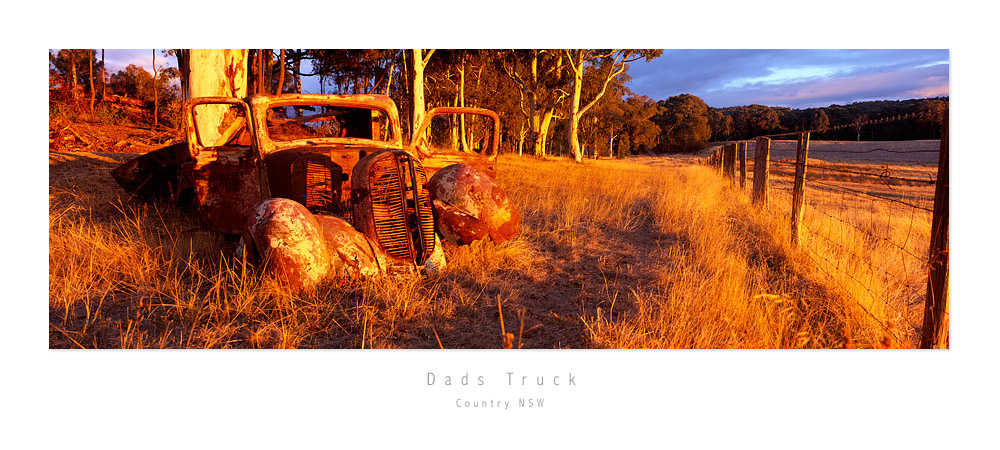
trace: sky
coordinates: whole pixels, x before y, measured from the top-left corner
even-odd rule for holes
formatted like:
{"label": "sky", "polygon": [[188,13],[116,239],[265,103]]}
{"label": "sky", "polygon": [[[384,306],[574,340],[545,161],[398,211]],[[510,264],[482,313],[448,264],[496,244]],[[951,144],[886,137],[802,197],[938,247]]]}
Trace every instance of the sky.
{"label": "sky", "polygon": [[709,106],[717,108],[753,104],[802,108],[817,107],[871,100],[889,100],[946,96],[949,92],[949,50],[819,50],[664,50],[662,56],[648,63],[633,63],[629,71],[632,78],[629,87],[635,93],[659,100],[675,95],[690,93],[703,99]]}
{"label": "sky", "polygon": [[[664,50],[662,56],[650,62],[637,61],[630,65],[630,88],[634,93],[658,100],[685,93],[693,94],[703,99],[709,106],[718,108],[754,104],[789,107],[798,109],[873,100],[890,100],[944,96],[949,94],[949,51],[909,49],[889,50],[856,50],[810,49],[780,50],[699,49],[695,50]],[[108,49],[105,54],[108,70],[116,71],[132,63],[150,70],[152,54],[151,49],[129,50]],[[166,58],[157,49],[157,64],[177,65],[174,57]],[[306,82],[306,89],[315,84]]]}

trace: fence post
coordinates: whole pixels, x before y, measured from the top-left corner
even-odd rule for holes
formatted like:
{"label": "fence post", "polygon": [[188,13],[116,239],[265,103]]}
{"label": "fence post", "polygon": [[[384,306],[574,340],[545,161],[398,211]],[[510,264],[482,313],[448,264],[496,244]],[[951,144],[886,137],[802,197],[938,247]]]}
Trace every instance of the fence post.
{"label": "fence post", "polygon": [[757,204],[766,204],[767,200],[767,190],[769,162],[770,143],[770,139],[765,137],[757,137],[755,145],[755,159],[753,181],[752,203]]}
{"label": "fence post", "polygon": [[736,142],[725,145],[723,154],[724,156],[724,171],[725,175],[731,182],[731,184],[735,184],[735,164]]}
{"label": "fence post", "polygon": [[936,183],[929,255],[929,267],[923,324],[921,332],[921,348],[949,348],[948,306],[948,272],[949,252],[948,248],[949,218],[948,202],[949,198],[949,164],[948,111],[946,110],[943,119],[939,155],[939,162]]}
{"label": "fence post", "polygon": [[804,184],[805,180],[809,141],[809,132],[804,132],[799,135],[797,147],[797,154],[795,175],[793,188],[792,203],[791,226],[791,242],[794,246],[798,244],[802,214]]}
{"label": "fence post", "polygon": [[740,187],[741,191],[744,191],[746,182],[746,156],[748,144],[747,140],[742,142],[738,143],[737,158],[739,162],[740,178]]}

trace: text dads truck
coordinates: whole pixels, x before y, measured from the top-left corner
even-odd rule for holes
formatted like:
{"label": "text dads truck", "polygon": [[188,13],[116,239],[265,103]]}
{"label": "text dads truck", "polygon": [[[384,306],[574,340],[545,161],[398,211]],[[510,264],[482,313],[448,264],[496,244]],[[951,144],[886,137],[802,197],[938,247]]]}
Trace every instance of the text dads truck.
{"label": "text dads truck", "polygon": [[[566,376],[557,375],[553,376],[539,375],[523,375],[512,372],[506,372],[504,378],[509,386],[526,386],[531,385],[544,386],[548,385],[557,386],[576,386],[575,376],[570,371]],[[445,375],[439,380],[437,375],[433,372],[427,372],[427,386],[439,385],[448,386],[457,385],[468,386],[471,384],[481,386],[485,386],[485,376],[479,375],[471,378],[467,372],[459,378],[455,383],[450,375]]]}

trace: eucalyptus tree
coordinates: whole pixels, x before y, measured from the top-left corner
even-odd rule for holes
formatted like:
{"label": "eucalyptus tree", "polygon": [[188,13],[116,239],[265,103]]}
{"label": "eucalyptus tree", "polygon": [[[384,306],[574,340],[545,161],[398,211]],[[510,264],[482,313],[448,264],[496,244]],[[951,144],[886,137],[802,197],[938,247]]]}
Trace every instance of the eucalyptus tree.
{"label": "eucalyptus tree", "polygon": [[[578,162],[582,162],[582,154],[578,135],[580,120],[605,94],[608,85],[613,79],[626,71],[629,63],[642,59],[649,61],[661,55],[663,50],[609,49],[565,49],[564,51],[572,77],[572,90],[569,115],[568,139],[574,159]],[[602,73],[597,75],[602,82],[602,88],[585,103],[581,97],[586,65],[597,64],[605,68]]]}

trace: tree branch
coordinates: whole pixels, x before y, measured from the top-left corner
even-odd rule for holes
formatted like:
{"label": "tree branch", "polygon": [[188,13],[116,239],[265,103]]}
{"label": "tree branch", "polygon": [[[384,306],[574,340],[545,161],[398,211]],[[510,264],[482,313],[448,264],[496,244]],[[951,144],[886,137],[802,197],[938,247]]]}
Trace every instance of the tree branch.
{"label": "tree branch", "polygon": [[[509,78],[513,81],[520,87],[522,91],[526,90],[524,81],[517,72],[516,66],[513,73],[505,66],[507,65],[501,64],[501,68]],[[515,60],[515,67],[517,64]]]}
{"label": "tree branch", "polygon": [[[575,71],[579,70],[575,61],[572,54],[571,54],[569,49],[565,49],[564,51],[569,60],[569,62],[574,71]],[[581,63],[582,65],[582,60]]]}
{"label": "tree branch", "polygon": [[[624,61],[620,62],[617,61],[612,64],[609,75],[606,79],[601,90],[591,102],[590,102],[578,112],[578,117],[580,117],[590,109],[599,100],[603,97],[611,80],[612,80],[626,70]],[[617,64],[622,64],[616,72],[614,69]]]}

